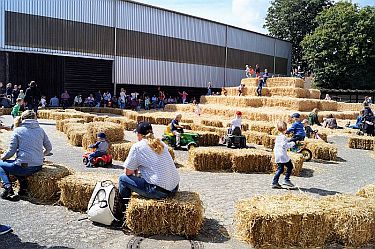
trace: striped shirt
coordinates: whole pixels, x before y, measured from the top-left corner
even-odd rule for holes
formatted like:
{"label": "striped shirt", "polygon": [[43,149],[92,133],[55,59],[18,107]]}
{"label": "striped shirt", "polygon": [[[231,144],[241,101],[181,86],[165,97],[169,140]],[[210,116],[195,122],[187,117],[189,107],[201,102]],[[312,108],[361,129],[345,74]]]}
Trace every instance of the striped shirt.
{"label": "striped shirt", "polygon": [[172,191],[179,184],[180,178],[177,170],[173,160],[168,150],[168,146],[164,144],[164,149],[161,155],[152,150],[148,143],[147,139],[143,139],[132,146],[129,153],[128,157],[124,163],[124,167],[128,169],[133,170],[139,169],[141,173],[141,177],[146,180],[147,183],[159,186],[160,187],[169,191]]}

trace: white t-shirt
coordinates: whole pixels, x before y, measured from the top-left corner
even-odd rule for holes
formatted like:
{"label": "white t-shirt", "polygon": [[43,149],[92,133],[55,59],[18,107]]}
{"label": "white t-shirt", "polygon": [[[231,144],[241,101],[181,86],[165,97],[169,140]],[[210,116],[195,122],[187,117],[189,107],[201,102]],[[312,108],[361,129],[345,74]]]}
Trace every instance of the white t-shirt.
{"label": "white t-shirt", "polygon": [[236,128],[234,127],[239,127],[241,128],[242,119],[240,118],[236,118],[231,121],[231,126],[232,124],[231,129],[233,130]]}
{"label": "white t-shirt", "polygon": [[283,134],[282,134],[278,136],[277,135],[275,142],[274,152],[275,156],[275,162],[278,163],[288,163],[286,162],[290,161],[290,157],[288,156],[287,151],[288,149],[293,147],[296,144],[293,142],[288,142],[288,141],[287,137]]}
{"label": "white t-shirt", "polygon": [[141,173],[141,177],[146,180],[149,184],[153,184],[158,186],[171,192],[179,184],[180,178],[177,170],[173,160],[168,150],[168,146],[164,144],[164,152],[160,155],[153,151],[149,145],[147,139],[143,139],[132,146],[129,153],[128,157],[124,163],[124,167],[128,169],[133,170],[139,169]]}

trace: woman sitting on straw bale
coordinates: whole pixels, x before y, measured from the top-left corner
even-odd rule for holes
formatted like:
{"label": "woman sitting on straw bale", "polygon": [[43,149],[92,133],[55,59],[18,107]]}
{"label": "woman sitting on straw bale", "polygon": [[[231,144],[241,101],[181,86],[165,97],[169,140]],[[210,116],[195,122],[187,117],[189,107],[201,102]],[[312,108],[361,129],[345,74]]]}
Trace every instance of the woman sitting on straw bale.
{"label": "woman sitting on straw bale", "polygon": [[[10,181],[8,176],[11,174],[16,176],[20,184],[20,190],[17,195],[27,195],[27,182],[25,176],[31,175],[41,170],[44,159],[44,155],[48,155],[52,151],[52,146],[46,133],[39,125],[38,121],[36,119],[36,114],[33,110],[24,111],[21,116],[15,123],[15,129],[12,136],[8,151],[1,156],[0,165],[0,177],[3,183],[4,191],[1,196],[4,199],[14,199],[15,195]],[[16,160],[7,160],[15,154],[16,154]]]}
{"label": "woman sitting on straw bale", "polygon": [[321,125],[318,118],[318,114],[319,110],[316,108],[315,107],[309,115],[308,118],[309,125],[311,125],[311,126],[315,124],[319,125],[317,126],[321,126]]}
{"label": "woman sitting on straw bale", "polygon": [[337,124],[336,118],[331,114],[329,115],[328,116],[328,117],[324,120],[323,125],[324,128],[337,129],[343,129],[343,127],[339,127]]}
{"label": "woman sitting on straw bale", "polygon": [[[159,139],[155,139],[151,124],[144,122],[139,124],[136,130],[137,134],[138,142],[131,147],[128,157],[124,163],[125,173],[120,176],[119,181],[119,191],[122,204],[126,204],[131,195],[131,190],[146,198],[155,199],[162,199],[173,195],[177,192],[180,179],[179,175],[172,158],[168,150],[168,146]],[[139,178],[137,175],[139,170],[141,174]]]}

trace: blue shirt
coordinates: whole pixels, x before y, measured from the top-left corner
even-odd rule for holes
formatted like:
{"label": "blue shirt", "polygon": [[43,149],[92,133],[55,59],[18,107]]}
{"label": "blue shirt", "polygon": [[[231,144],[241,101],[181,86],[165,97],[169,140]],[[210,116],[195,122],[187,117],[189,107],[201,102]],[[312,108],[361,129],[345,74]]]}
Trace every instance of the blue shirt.
{"label": "blue shirt", "polygon": [[287,133],[293,133],[295,137],[296,136],[299,136],[305,138],[306,136],[305,129],[304,131],[304,126],[300,121],[298,122],[293,123],[291,127],[287,130]]}
{"label": "blue shirt", "polygon": [[171,126],[171,130],[172,132],[177,130],[176,124],[177,125],[179,125],[179,123],[175,118],[173,121],[172,119]]}

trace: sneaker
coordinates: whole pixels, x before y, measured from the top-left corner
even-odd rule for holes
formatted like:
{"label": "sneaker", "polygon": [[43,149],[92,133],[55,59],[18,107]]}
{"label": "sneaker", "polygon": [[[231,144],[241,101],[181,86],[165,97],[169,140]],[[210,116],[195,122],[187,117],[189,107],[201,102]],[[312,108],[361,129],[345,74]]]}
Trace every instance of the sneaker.
{"label": "sneaker", "polygon": [[272,189],[280,189],[283,187],[278,183],[276,184],[272,184]]}
{"label": "sneaker", "polygon": [[295,186],[289,179],[288,181],[284,181],[283,185],[287,186],[288,187],[295,187]]}
{"label": "sneaker", "polygon": [[0,225],[0,235],[2,235],[12,231],[12,228],[9,226],[4,225]]}
{"label": "sneaker", "polygon": [[2,194],[1,193],[1,198],[4,199],[10,199],[15,196],[13,189],[10,186],[9,188],[5,188]]}

